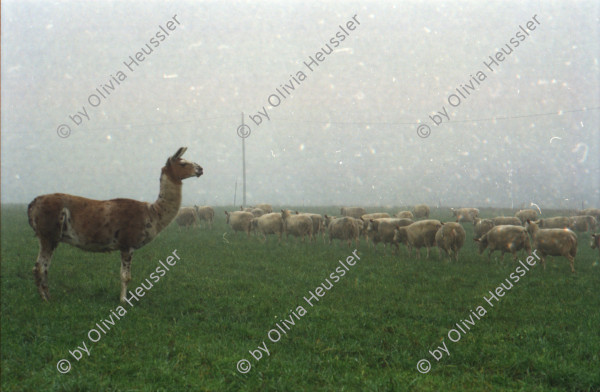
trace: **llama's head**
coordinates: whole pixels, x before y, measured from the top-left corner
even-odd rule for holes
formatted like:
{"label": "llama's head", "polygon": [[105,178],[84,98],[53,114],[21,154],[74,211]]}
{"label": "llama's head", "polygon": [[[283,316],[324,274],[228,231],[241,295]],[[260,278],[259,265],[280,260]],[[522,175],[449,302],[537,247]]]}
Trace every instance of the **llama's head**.
{"label": "llama's head", "polygon": [[187,147],[181,147],[175,154],[168,159],[163,170],[173,182],[180,184],[182,180],[191,177],[198,177],[202,175],[203,171],[202,167],[195,163],[187,161],[181,158],[187,149]]}

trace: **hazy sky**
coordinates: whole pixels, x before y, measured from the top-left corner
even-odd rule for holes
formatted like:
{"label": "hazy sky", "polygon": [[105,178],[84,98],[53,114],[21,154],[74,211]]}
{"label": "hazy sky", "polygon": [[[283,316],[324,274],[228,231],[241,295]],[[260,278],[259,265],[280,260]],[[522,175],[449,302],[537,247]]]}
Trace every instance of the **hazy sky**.
{"label": "hazy sky", "polygon": [[[600,206],[600,4],[596,1],[538,1],[520,2],[444,1],[379,2],[177,1],[12,1],[2,1],[1,160],[2,202],[27,203],[39,194],[62,192],[98,199],[125,197],[152,202],[157,198],[160,167],[181,145],[189,148],[184,157],[203,166],[205,175],[184,181],[184,204],[232,205],[237,180],[237,205],[242,201],[241,139],[236,133],[243,111],[252,134],[246,139],[247,179],[247,204],[399,206],[424,202],[431,205],[520,207],[535,202],[542,208]],[[416,135],[419,122],[431,127],[429,138]],[[259,125],[250,120],[265,112]],[[147,53],[133,61],[143,47]]]}

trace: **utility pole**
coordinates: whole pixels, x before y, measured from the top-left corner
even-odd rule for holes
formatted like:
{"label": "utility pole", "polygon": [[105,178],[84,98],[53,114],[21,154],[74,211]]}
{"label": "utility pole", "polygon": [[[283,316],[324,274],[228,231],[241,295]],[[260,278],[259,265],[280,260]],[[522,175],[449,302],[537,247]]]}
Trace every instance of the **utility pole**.
{"label": "utility pole", "polygon": [[[243,173],[243,206],[246,207],[246,172],[245,151],[245,137],[243,137],[242,140],[242,145]],[[244,126],[244,116],[242,111],[242,126]]]}

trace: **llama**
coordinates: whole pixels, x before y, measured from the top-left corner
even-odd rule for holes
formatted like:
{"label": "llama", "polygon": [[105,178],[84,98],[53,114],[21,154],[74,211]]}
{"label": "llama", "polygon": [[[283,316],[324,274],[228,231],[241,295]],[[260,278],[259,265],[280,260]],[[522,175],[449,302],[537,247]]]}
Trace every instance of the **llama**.
{"label": "llama", "polygon": [[130,271],[133,251],[147,244],[175,218],[181,205],[182,191],[182,180],[191,177],[200,177],[204,170],[197,164],[181,159],[188,147],[181,147],[166,163],[161,172],[160,181],[160,191],[157,200],[152,204],[129,199],[120,198],[102,201],[89,199],[82,197],[59,193],[38,196],[28,206],[29,223],[33,229],[40,245],[38,257],[33,271],[39,294],[44,301],[49,301],[48,271],[52,255],[60,242],[64,242],[84,250],[94,252],[108,252],[117,250],[121,252],[121,288],[120,301],[125,302],[128,282],[132,279]]}

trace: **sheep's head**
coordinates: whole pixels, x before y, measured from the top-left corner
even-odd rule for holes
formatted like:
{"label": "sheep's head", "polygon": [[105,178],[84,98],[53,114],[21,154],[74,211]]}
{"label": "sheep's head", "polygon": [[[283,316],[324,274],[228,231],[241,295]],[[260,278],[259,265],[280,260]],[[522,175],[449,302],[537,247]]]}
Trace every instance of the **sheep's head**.
{"label": "sheep's head", "polygon": [[529,234],[533,235],[538,229],[538,225],[537,223],[541,222],[541,220],[536,222],[532,221],[529,219],[527,219],[525,226],[526,229]]}
{"label": "sheep's head", "polygon": [[170,179],[177,184],[181,184],[181,180],[192,177],[198,177],[202,175],[203,171],[202,167],[195,163],[187,161],[181,158],[187,149],[187,147],[180,147],[174,155],[167,159],[163,172],[167,174]]}
{"label": "sheep's head", "polygon": [[[376,223],[373,219],[369,219],[368,225],[367,228],[367,232],[369,232],[369,233],[377,231],[377,227]],[[363,221],[364,223],[364,220]]]}
{"label": "sheep's head", "polygon": [[486,235],[485,233],[482,237],[478,238],[474,238],[474,242],[475,240],[478,244],[478,248],[479,254],[482,254],[487,247],[488,243],[487,233]]}
{"label": "sheep's head", "polygon": [[600,248],[600,234],[595,233],[591,235],[591,241],[590,245],[592,249]]}
{"label": "sheep's head", "polygon": [[395,243],[407,243],[408,239],[406,227],[395,226],[393,241]]}

